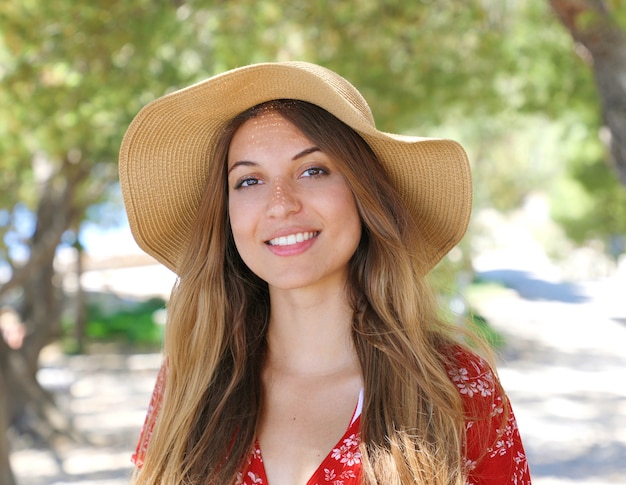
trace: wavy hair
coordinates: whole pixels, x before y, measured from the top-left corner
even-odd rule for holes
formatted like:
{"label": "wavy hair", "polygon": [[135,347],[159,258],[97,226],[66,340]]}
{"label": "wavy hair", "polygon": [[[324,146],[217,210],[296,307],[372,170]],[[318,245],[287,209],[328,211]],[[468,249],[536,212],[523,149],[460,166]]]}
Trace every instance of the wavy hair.
{"label": "wavy hair", "polygon": [[270,306],[268,285],[249,270],[237,253],[229,224],[226,162],[230,142],[237,129],[246,121],[270,110],[279,113],[337,163],[355,197],[363,228],[360,244],[350,262],[348,293],[353,312],[352,333],[364,380],[364,403],[361,421],[363,484],[402,484],[459,485],[464,482],[463,457],[466,414],[459,393],[446,371],[454,364],[453,349],[459,347],[459,328],[442,320],[437,300],[422,273],[421,238],[403,202],[390,183],[374,152],[356,132],[322,108],[303,101],[275,100],[247,110],[227,123],[217,143],[190,243],[180,263],[179,278],[170,298],[164,348],[168,371],[163,403],[137,484],[233,484],[253,448],[262,397],[261,371],[265,355]]}

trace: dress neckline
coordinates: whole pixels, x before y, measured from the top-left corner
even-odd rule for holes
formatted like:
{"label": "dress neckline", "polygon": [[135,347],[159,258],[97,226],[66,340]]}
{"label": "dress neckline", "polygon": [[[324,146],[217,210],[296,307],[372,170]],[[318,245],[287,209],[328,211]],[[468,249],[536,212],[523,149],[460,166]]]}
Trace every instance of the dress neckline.
{"label": "dress neckline", "polygon": [[[364,397],[364,390],[361,388],[356,406],[349,424],[345,432],[338,441],[325,456],[307,482],[307,485],[316,485],[317,479],[323,471],[323,467],[327,464],[329,460],[336,457],[335,455],[339,452],[345,453],[347,447],[352,447],[358,454],[358,446],[360,442],[359,425],[362,412]],[[261,473],[261,484],[266,485],[270,485],[268,482],[258,438],[255,438],[255,448],[253,458],[257,461],[256,466],[258,472]],[[356,463],[360,463],[360,458],[357,458]]]}
{"label": "dress neckline", "polygon": [[350,423],[351,426],[361,415],[363,406],[364,394],[364,390],[365,389],[361,388],[359,394],[357,404]]}

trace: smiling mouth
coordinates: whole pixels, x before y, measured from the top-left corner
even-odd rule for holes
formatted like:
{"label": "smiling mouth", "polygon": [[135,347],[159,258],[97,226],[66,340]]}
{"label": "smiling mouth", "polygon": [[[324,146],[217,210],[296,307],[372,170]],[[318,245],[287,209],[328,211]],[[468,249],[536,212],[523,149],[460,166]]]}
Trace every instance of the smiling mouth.
{"label": "smiling mouth", "polygon": [[303,242],[316,237],[321,233],[317,231],[315,232],[303,232],[292,234],[285,236],[281,236],[270,240],[265,243],[271,246],[288,246]]}

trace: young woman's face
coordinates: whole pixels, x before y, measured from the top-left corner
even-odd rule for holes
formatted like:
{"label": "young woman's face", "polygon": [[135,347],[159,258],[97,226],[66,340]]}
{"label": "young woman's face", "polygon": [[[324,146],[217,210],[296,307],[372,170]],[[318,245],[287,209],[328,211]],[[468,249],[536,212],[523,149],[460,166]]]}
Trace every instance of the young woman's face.
{"label": "young woman's face", "polygon": [[361,224],[353,195],[335,162],[318,148],[293,125],[276,112],[268,112],[245,122],[233,136],[228,155],[228,183],[230,224],[238,252],[248,267],[273,289],[291,289],[331,285],[344,286],[347,276],[348,264],[358,245],[361,235]]}

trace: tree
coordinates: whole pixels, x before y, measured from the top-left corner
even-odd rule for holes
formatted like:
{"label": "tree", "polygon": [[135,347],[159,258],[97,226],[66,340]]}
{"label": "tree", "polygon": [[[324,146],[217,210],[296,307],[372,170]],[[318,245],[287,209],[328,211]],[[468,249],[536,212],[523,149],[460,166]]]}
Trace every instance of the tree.
{"label": "tree", "polygon": [[[8,437],[6,432],[2,432],[0,436],[0,483],[4,485],[14,485],[15,481],[12,472],[9,460],[9,446]],[[4,431],[8,429],[8,420],[7,411],[8,407],[7,398],[7,391],[8,389],[4,381],[4,373],[0,371],[0,430]],[[1,368],[6,368],[7,364],[6,360],[7,356],[7,352],[0,353],[0,364]],[[0,345],[4,345],[4,341],[1,341]]]}
{"label": "tree", "polygon": [[[626,186],[626,85],[623,81],[626,77],[626,35],[617,20],[617,13],[613,13],[610,7],[610,2],[603,0],[548,0],[554,11],[561,22],[571,35],[575,43],[579,54],[592,68],[600,99],[602,118],[605,128],[602,138],[607,146],[616,171],[622,183]],[[622,2],[611,2],[616,5]]]}
{"label": "tree", "polygon": [[[117,176],[117,152],[122,135],[131,118],[146,101],[161,94],[174,84],[188,82],[193,73],[171,62],[179,46],[187,43],[173,4],[156,8],[150,0],[131,1],[113,1],[104,3],[47,1],[4,2],[0,8],[0,57],[2,64],[0,71],[0,166],[3,176],[0,182],[0,233],[7,244],[0,247],[0,257],[12,276],[0,289],[0,295],[6,301],[18,300],[21,316],[27,328],[26,336],[20,348],[12,349],[0,338],[0,382],[3,387],[0,415],[3,423],[27,423],[46,439],[52,440],[56,433],[71,433],[68,420],[59,415],[50,396],[42,389],[36,378],[39,354],[42,348],[60,336],[64,296],[54,269],[55,252],[68,231],[77,233],[89,207],[102,201]],[[0,446],[2,470],[8,461],[5,448]],[[0,478],[1,485],[12,483],[10,474]]]}

